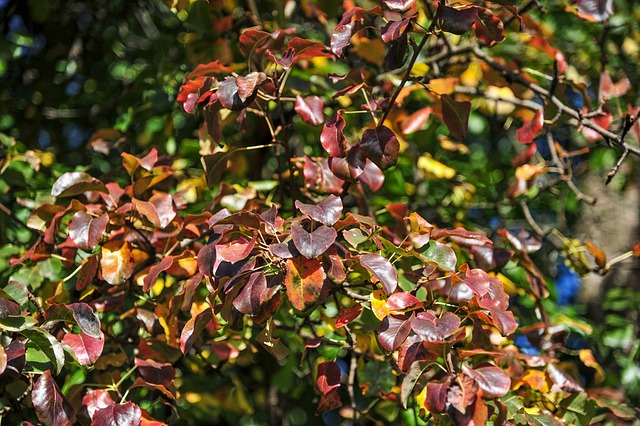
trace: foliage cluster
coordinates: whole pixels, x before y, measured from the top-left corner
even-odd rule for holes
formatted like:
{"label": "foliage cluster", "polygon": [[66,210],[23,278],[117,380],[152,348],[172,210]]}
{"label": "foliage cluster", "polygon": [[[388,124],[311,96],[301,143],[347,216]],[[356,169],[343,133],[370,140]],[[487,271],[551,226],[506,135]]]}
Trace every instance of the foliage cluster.
{"label": "foliage cluster", "polygon": [[[52,424],[275,423],[358,422],[473,424],[617,424],[634,420],[639,391],[637,327],[625,315],[637,297],[632,287],[609,292],[603,309],[615,312],[592,345],[593,328],[573,303],[582,273],[602,273],[640,255],[640,244],[608,257],[597,243],[574,240],[567,225],[593,197],[584,193],[575,177],[591,166],[609,166],[608,180],[624,188],[640,150],[639,113],[623,56],[611,64],[603,58],[616,47],[638,57],[639,29],[613,13],[613,1],[584,0],[543,6],[537,1],[513,2],[384,0],[378,4],[279,1],[271,14],[271,2],[251,2],[247,11],[234,2],[170,1],[147,8],[96,3],[90,15],[104,33],[86,37],[111,42],[118,67],[101,58],[93,68],[69,51],[58,71],[66,96],[46,113],[37,108],[49,91],[44,84],[26,94],[3,90],[3,97],[23,97],[25,120],[109,102],[108,91],[119,86],[119,100],[71,123],[99,129],[84,136],[65,129],[68,146],[45,141],[60,130],[22,127],[1,138],[0,205],[8,220],[0,234],[0,417]],[[30,36],[14,24],[10,60],[2,59],[8,77],[24,79],[39,66],[39,52],[23,53]],[[103,18],[110,6],[122,13],[120,31],[131,36],[120,47]],[[39,11],[60,6],[30,1],[25,15],[46,29],[51,22]],[[577,29],[584,42],[571,45],[567,36],[553,32],[564,25]],[[6,112],[0,119],[5,131],[22,118]],[[597,359],[619,358],[619,369],[604,370]],[[74,100],[66,89],[82,79],[83,95]],[[600,52],[590,51],[593,38],[600,40]],[[621,38],[616,26],[635,31]],[[73,152],[86,141],[88,153]],[[122,30],[134,19],[139,29]],[[590,63],[601,54],[600,70]],[[171,60],[190,61],[183,69]]]}

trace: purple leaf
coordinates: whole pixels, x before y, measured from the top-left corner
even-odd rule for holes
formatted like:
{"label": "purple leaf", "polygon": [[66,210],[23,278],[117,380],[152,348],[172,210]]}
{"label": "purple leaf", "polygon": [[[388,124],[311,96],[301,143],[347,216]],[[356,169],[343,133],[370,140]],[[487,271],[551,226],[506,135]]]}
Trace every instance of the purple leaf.
{"label": "purple leaf", "polygon": [[323,147],[331,157],[340,157],[344,154],[345,148],[345,137],[343,132],[346,122],[341,114],[342,110],[341,110],[336,113],[325,123],[320,136],[320,140]]}
{"label": "purple leaf", "polygon": [[86,173],[80,172],[67,172],[60,176],[53,185],[51,191],[51,195],[54,197],[70,197],[79,195],[88,192],[100,192],[109,193],[103,183]]}
{"label": "purple leaf", "polygon": [[294,106],[295,111],[298,113],[304,122],[315,126],[324,123],[324,117],[323,110],[324,104],[321,98],[317,96],[309,96],[304,98],[298,95]]}
{"label": "purple leaf", "polygon": [[233,306],[242,313],[255,316],[260,312],[260,308],[273,297],[280,287],[280,285],[272,282],[270,287],[263,271],[251,273],[247,282],[240,293],[233,302]]}
{"label": "purple leaf", "polygon": [[429,342],[439,342],[443,341],[457,331],[460,326],[460,318],[456,315],[450,312],[444,312],[440,318],[437,317],[432,313],[428,311],[419,313],[413,321],[412,326],[413,331],[423,340]]}
{"label": "purple leaf", "polygon": [[511,380],[508,374],[501,369],[490,364],[485,363],[474,369],[469,368],[466,364],[463,364],[462,371],[468,376],[475,380],[486,398],[498,398],[504,396],[509,390],[511,386]]}
{"label": "purple leaf", "polygon": [[95,412],[92,423],[92,426],[103,426],[126,425],[137,426],[141,423],[142,415],[141,410],[138,405],[130,402],[122,404],[115,404],[101,409]]}
{"label": "purple leaf", "polygon": [[334,389],[340,387],[340,379],[341,375],[340,368],[337,363],[332,361],[330,362],[323,362],[318,365],[318,372],[316,382],[317,387],[324,396]]}
{"label": "purple leaf", "polygon": [[59,304],[52,304],[47,310],[45,314],[45,321],[64,321],[76,323],[85,334],[94,338],[101,338],[100,326],[100,322],[93,310],[87,303],[72,303],[67,305]]}
{"label": "purple leaf", "polygon": [[373,274],[372,275],[381,282],[384,290],[386,294],[390,294],[394,292],[398,285],[398,279],[396,270],[390,262],[385,258],[377,254],[372,253],[368,254],[360,255],[360,264]]}
{"label": "purple leaf", "polygon": [[448,393],[450,385],[450,379],[448,378],[443,382],[439,382],[431,381],[427,383],[427,397],[425,401],[425,406],[430,412],[441,413],[445,411],[447,403]]}
{"label": "purple leaf", "polygon": [[150,359],[144,360],[139,358],[135,358],[134,361],[142,378],[149,383],[166,386],[173,382],[175,378],[175,371],[171,364],[167,363],[160,363]]}
{"label": "purple leaf", "polygon": [[384,175],[381,169],[375,164],[371,161],[367,159],[363,171],[359,176],[359,180],[366,184],[371,190],[375,192],[381,188],[384,182]]}
{"label": "purple leaf", "polygon": [[169,255],[164,257],[159,263],[152,266],[149,270],[148,274],[144,277],[143,282],[143,291],[148,292],[149,290],[156,282],[160,273],[167,270],[171,267],[173,263],[174,257]]}
{"label": "purple leaf", "polygon": [[382,40],[386,43],[393,41],[401,37],[407,29],[410,24],[410,19],[407,18],[400,21],[390,21],[382,28],[381,32]]}
{"label": "purple leaf", "polygon": [[180,349],[184,355],[189,351],[195,340],[209,323],[212,321],[213,317],[212,310],[207,308],[198,314],[193,316],[185,325],[180,336]]}
{"label": "purple leaf", "polygon": [[387,169],[397,163],[399,152],[399,142],[392,130],[385,126],[380,126],[373,129],[367,129],[363,134],[362,140],[360,144],[366,157],[383,170]]}
{"label": "purple leaf", "polygon": [[82,211],[77,211],[74,215],[69,227],[69,236],[79,248],[88,251],[93,250],[106,230],[110,218],[106,212],[97,218]]}
{"label": "purple leaf", "polygon": [[294,222],[291,227],[291,235],[295,246],[301,254],[308,259],[312,259],[324,253],[334,242],[337,236],[337,232],[332,228],[325,226],[321,226],[319,227],[311,233],[306,231],[299,222]]}
{"label": "purple leaf", "polygon": [[468,121],[471,107],[471,103],[467,101],[460,102],[456,101],[448,95],[444,95],[441,97],[442,105],[442,113],[444,121],[450,131],[451,135],[459,139],[463,139],[468,133]]}
{"label": "purple leaf", "polygon": [[444,3],[440,3],[436,13],[436,19],[438,24],[442,31],[460,35],[471,29],[478,16],[478,11],[476,7],[472,6],[461,9],[445,6]]}
{"label": "purple leaf", "polygon": [[305,204],[296,199],[295,206],[303,213],[308,215],[313,219],[326,225],[331,226],[335,224],[339,219],[343,209],[343,204],[341,198],[334,195],[330,195],[318,203],[317,205]]}
{"label": "purple leaf", "polygon": [[488,9],[484,8],[478,7],[478,17],[474,25],[476,37],[490,47],[504,40],[505,39],[504,26],[503,22]]}
{"label": "purple leaf", "polygon": [[413,307],[421,303],[419,299],[412,294],[408,292],[400,292],[390,295],[386,303],[388,308],[397,311],[402,311],[409,308]]}
{"label": "purple leaf", "polygon": [[167,227],[176,216],[176,212],[173,205],[173,200],[171,194],[160,192],[155,192],[149,201],[143,201],[135,198],[132,200],[136,210],[144,216],[155,226],[162,229]]}
{"label": "purple leaf", "polygon": [[50,370],[46,370],[38,379],[33,387],[32,394],[32,401],[37,417],[41,422],[55,426],[65,426],[73,422],[75,415],[71,406],[61,392],[51,375]]}
{"label": "purple leaf", "polygon": [[399,348],[408,336],[411,330],[411,323],[413,319],[413,316],[407,317],[403,315],[387,315],[382,321],[378,329],[378,340],[383,348],[388,351],[394,351]]}
{"label": "purple leaf", "polygon": [[247,103],[247,100],[253,96],[257,91],[258,87],[266,80],[266,75],[261,72],[253,72],[245,76],[238,76],[235,81],[238,88],[237,94],[240,99],[242,103]]}

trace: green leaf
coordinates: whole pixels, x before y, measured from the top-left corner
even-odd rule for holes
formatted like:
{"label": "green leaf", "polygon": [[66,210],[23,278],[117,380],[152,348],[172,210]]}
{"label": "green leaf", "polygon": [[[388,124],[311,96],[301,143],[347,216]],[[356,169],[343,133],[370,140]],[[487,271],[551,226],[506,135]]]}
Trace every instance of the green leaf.
{"label": "green leaf", "polygon": [[44,353],[47,358],[54,366],[56,374],[60,372],[65,362],[64,350],[61,344],[49,333],[39,328],[33,328],[20,331],[21,334],[30,340],[26,345],[32,345]]}
{"label": "green leaf", "polygon": [[37,325],[37,322],[34,318],[25,316],[8,316],[0,319],[0,330],[4,331],[13,332],[20,332],[27,329],[31,328]]}

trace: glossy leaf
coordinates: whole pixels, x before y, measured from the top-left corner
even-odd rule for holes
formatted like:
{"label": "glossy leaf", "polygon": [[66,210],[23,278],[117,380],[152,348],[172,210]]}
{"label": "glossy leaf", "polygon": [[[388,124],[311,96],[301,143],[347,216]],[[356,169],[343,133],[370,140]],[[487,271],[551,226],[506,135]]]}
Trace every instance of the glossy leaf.
{"label": "glossy leaf", "polygon": [[427,122],[432,112],[432,107],[424,107],[414,112],[403,121],[401,126],[403,134],[407,135],[412,134],[421,129]]}
{"label": "glossy leaf", "polygon": [[397,163],[399,154],[399,142],[392,130],[385,126],[380,126],[373,129],[368,129],[364,131],[360,145],[366,157],[383,170],[393,166]]}
{"label": "glossy leaf", "polygon": [[86,192],[108,192],[105,186],[102,182],[83,172],[67,172],[60,176],[53,185],[51,191],[51,196],[56,197],[71,197],[80,195]]}
{"label": "glossy leaf", "polygon": [[70,348],[80,365],[87,366],[94,364],[102,354],[105,342],[104,335],[101,331],[99,338],[95,338],[84,333],[76,334],[70,333],[66,333],[62,340],[62,343]]}
{"label": "glossy leaf", "polygon": [[250,276],[247,282],[240,293],[233,302],[233,306],[242,313],[252,315],[257,315],[260,311],[261,307],[271,299],[278,290],[280,286],[274,282],[268,282],[263,272],[253,272]]}
{"label": "glossy leaf", "polygon": [[450,312],[444,312],[441,317],[437,317],[432,313],[428,311],[424,312],[420,312],[415,318],[412,323],[412,330],[423,340],[429,342],[439,342],[443,341],[457,331],[460,326],[460,318],[456,315]]}
{"label": "glossy leaf", "polygon": [[122,404],[114,404],[96,411],[93,417],[92,426],[102,426],[125,425],[139,425],[142,418],[142,413],[140,409],[136,404],[129,402]]}
{"label": "glossy leaf", "polygon": [[22,330],[19,332],[30,341],[30,345],[35,347],[44,354],[44,355],[53,366],[56,373],[60,372],[64,366],[65,362],[65,356],[63,347],[58,340],[42,328],[33,328]]}
{"label": "glossy leaf", "polygon": [[328,226],[334,225],[338,221],[343,210],[343,204],[341,198],[334,195],[330,195],[315,205],[302,203],[298,200],[295,201],[295,205],[301,212],[310,216],[311,218]]}
{"label": "glossy leaf", "polygon": [[468,134],[468,123],[471,105],[471,103],[467,101],[460,102],[447,95],[441,96],[442,104],[442,113],[444,121],[448,128],[452,136],[459,139],[463,139]]}
{"label": "glossy leaf", "polygon": [[144,277],[143,284],[143,291],[147,293],[150,289],[156,282],[160,273],[169,269],[174,262],[174,256],[166,256],[158,263],[153,265],[149,270],[148,274]]}
{"label": "glossy leaf", "polygon": [[578,10],[581,17],[588,20],[596,22],[603,22],[613,15],[614,9],[614,0],[578,0]]}
{"label": "glossy leaf", "polygon": [[474,369],[470,368],[464,363],[461,370],[468,376],[474,379],[479,386],[486,398],[498,398],[504,396],[509,390],[511,386],[511,380],[508,374],[499,368],[489,364],[482,364]]}
{"label": "glossy leaf", "polygon": [[473,25],[478,17],[478,10],[475,6],[456,8],[447,6],[443,3],[439,3],[436,14],[436,18],[438,25],[442,31],[460,35],[471,29]]}
{"label": "glossy leaf", "polygon": [[412,7],[416,4],[416,0],[383,0],[383,2],[389,9],[399,11],[404,11]]}
{"label": "glossy leaf", "polygon": [[397,272],[392,264],[385,258],[380,255],[372,253],[364,254],[359,257],[361,265],[367,269],[377,280],[381,282],[383,288],[387,295],[394,292],[398,285],[398,281]]}
{"label": "glossy leaf", "polygon": [[353,8],[342,15],[342,18],[334,30],[330,40],[331,49],[337,56],[341,56],[345,47],[349,46],[351,37],[364,27],[366,22],[372,14],[380,14],[381,10],[379,6],[375,7],[375,8],[367,10],[357,7]]}
{"label": "glossy leaf", "polygon": [[340,387],[340,368],[335,362],[329,361],[331,362],[323,362],[318,365],[317,372],[316,386],[324,396],[333,390]]}
{"label": "glossy leaf", "polygon": [[342,116],[341,111],[339,111],[325,122],[320,136],[320,140],[323,148],[333,157],[341,157],[345,152],[345,143],[346,139],[343,132],[346,124],[346,122]]}
{"label": "glossy leaf", "polygon": [[122,283],[131,276],[134,267],[129,242],[113,240],[102,246],[100,262],[100,268],[103,279],[113,285],[118,285]]}
{"label": "glossy leaf", "polygon": [[385,43],[389,43],[401,37],[410,25],[410,19],[405,19],[398,21],[390,21],[382,28],[381,33],[382,39]]}
{"label": "glossy leaf", "polygon": [[456,266],[457,260],[455,253],[452,248],[445,244],[434,241],[430,241],[428,248],[419,255],[425,262],[434,264],[443,271],[454,271]]}
{"label": "glossy leaf", "polygon": [[88,414],[89,418],[93,419],[95,412],[101,409],[114,405],[114,402],[109,393],[109,392],[103,389],[89,389],[82,399],[82,405]]}
{"label": "glossy leaf", "polygon": [[309,96],[304,98],[298,95],[295,102],[294,109],[302,119],[305,122],[312,125],[318,125],[324,123],[324,116],[323,111],[324,103],[320,97],[316,96]]}
{"label": "glossy leaf", "polygon": [[313,259],[322,254],[333,244],[337,237],[337,234],[335,230],[326,226],[321,226],[310,233],[305,230],[299,222],[294,222],[291,227],[291,235],[294,243],[299,252],[308,259]]}
{"label": "glossy leaf", "polygon": [[308,259],[300,257],[287,260],[287,269],[284,281],[287,291],[287,297],[295,309],[304,310],[317,301],[320,296],[326,274],[320,262],[314,258]]}
{"label": "glossy leaf", "polygon": [[387,307],[392,310],[397,311],[401,311],[415,307],[422,303],[419,299],[412,294],[408,292],[399,292],[397,293],[391,294],[387,300]]}
{"label": "glossy leaf", "polygon": [[382,322],[378,328],[378,340],[383,348],[388,351],[394,351],[399,348],[406,339],[410,333],[413,316],[408,317],[401,315],[387,315],[382,321]]}
{"label": "glossy leaf", "polygon": [[288,43],[288,48],[293,49],[295,53],[293,61],[294,63],[300,60],[309,60],[320,57],[332,57],[333,55],[327,51],[327,49],[323,44],[316,41],[305,39],[294,35]]}
{"label": "glossy leaf", "polygon": [[157,192],[147,201],[138,200],[134,198],[132,201],[138,211],[144,216],[155,226],[161,228],[166,228],[176,216],[176,212],[173,203],[172,196],[167,193]]}
{"label": "glossy leaf", "polygon": [[441,413],[445,411],[447,404],[448,395],[450,386],[450,380],[448,379],[442,382],[431,381],[427,383],[427,397],[425,401],[425,406],[430,412]]}
{"label": "glossy leaf", "polygon": [[46,370],[33,385],[33,389],[31,393],[33,406],[37,416],[41,422],[55,426],[65,426],[74,422],[75,414],[71,406],[61,392],[54,380],[49,370]]}
{"label": "glossy leaf", "polygon": [[45,321],[64,321],[76,323],[85,334],[94,338],[100,338],[100,322],[93,310],[88,304],[80,302],[81,303],[61,304],[54,304],[49,307],[45,313]]}
{"label": "glossy leaf", "polygon": [[105,213],[98,217],[90,215],[83,211],[77,211],[74,215],[69,227],[69,236],[79,248],[89,251],[94,249],[105,232],[109,221],[109,217],[107,213]]}

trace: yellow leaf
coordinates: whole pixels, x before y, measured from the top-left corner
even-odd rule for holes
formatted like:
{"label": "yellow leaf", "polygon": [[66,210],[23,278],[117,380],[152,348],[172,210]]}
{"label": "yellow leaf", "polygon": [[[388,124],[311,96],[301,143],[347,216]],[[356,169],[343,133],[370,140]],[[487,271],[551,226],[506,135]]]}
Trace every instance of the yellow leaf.
{"label": "yellow leaf", "polygon": [[466,70],[460,75],[460,80],[463,85],[473,87],[477,87],[483,75],[482,70],[478,62],[471,62]]}
{"label": "yellow leaf", "polygon": [[383,320],[391,312],[386,303],[386,298],[384,298],[384,292],[381,290],[375,290],[370,294],[371,308],[374,314],[379,320]]}
{"label": "yellow leaf", "polygon": [[549,392],[549,385],[547,379],[546,373],[544,371],[536,370],[528,370],[522,378],[521,382],[526,384],[533,389],[537,390],[543,393]]}
{"label": "yellow leaf", "polygon": [[448,78],[433,79],[429,81],[429,89],[433,92],[439,95],[449,95],[453,93],[458,82],[458,78],[452,77],[446,77]]}
{"label": "yellow leaf", "polygon": [[546,166],[543,164],[533,165],[529,164],[525,164],[520,166],[516,169],[515,176],[517,179],[521,179],[527,181],[531,180],[535,178],[546,171]]}
{"label": "yellow leaf", "polygon": [[430,69],[429,65],[428,65],[424,63],[416,63],[411,70],[411,76],[423,76],[427,74]]}
{"label": "yellow leaf", "polygon": [[434,176],[440,179],[452,179],[456,174],[456,170],[447,166],[439,161],[434,159],[429,153],[424,153],[418,160],[418,166],[425,174]]}
{"label": "yellow leaf", "polygon": [[416,402],[418,406],[421,409],[425,410],[428,415],[429,412],[425,406],[427,387],[426,389],[426,385],[422,390],[416,397]]}
{"label": "yellow leaf", "polygon": [[583,349],[579,351],[580,360],[584,363],[585,366],[592,368],[595,370],[594,380],[596,384],[601,383],[605,378],[605,374],[602,368],[595,358],[592,351],[589,349]]}

